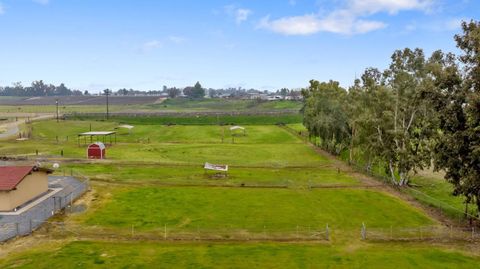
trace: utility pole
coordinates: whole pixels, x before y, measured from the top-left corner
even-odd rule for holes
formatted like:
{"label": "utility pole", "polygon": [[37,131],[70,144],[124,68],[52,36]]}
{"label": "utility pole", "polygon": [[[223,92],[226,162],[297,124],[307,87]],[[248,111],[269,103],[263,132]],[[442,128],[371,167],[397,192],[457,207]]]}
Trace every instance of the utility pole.
{"label": "utility pole", "polygon": [[108,121],[109,118],[109,98],[108,100],[109,93],[109,89],[107,89],[105,90],[106,100],[106,117]]}
{"label": "utility pole", "polygon": [[58,105],[59,105],[58,97],[55,102],[56,102],[56,118],[58,124],[59,121],[59,109]]}

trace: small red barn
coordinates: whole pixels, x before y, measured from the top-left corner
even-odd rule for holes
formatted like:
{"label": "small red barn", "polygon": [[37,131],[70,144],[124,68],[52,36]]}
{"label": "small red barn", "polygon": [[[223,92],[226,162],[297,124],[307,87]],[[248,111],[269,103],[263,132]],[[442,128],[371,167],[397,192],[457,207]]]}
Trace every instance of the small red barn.
{"label": "small red barn", "polygon": [[88,159],[104,159],[105,157],[105,145],[101,142],[96,142],[94,143],[89,145],[87,149],[87,155]]}

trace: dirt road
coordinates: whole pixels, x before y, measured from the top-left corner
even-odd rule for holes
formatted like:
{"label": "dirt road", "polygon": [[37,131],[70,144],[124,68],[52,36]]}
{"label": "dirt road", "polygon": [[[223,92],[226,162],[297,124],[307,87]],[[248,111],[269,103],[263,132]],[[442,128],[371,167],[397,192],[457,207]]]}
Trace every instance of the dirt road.
{"label": "dirt road", "polygon": [[[22,118],[17,121],[4,123],[0,123],[0,140],[10,138],[18,134],[20,125],[25,123],[27,119],[26,118]],[[35,121],[49,119],[53,118],[56,116],[53,114],[42,114],[44,115],[40,115],[29,118],[30,121]]]}

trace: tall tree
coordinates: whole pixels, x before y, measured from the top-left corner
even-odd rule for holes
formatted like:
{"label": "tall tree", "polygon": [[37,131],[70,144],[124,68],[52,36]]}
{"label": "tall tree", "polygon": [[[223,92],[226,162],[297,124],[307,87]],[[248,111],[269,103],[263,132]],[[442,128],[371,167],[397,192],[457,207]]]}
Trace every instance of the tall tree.
{"label": "tall tree", "polygon": [[289,93],[289,90],[287,88],[283,88],[280,90],[280,94],[284,100],[285,100]]}
{"label": "tall tree", "polygon": [[186,96],[190,98],[195,99],[203,98],[205,95],[205,89],[202,88],[201,84],[197,81],[195,85],[192,87],[186,87],[183,92]]}
{"label": "tall tree", "polygon": [[378,127],[378,139],[383,149],[380,156],[387,162],[387,169],[393,184],[402,186],[408,184],[410,178],[413,172],[430,164],[429,140],[431,129],[427,106],[422,97],[422,93],[424,89],[430,87],[430,80],[427,74],[427,69],[426,62],[423,51],[420,49],[411,50],[407,48],[401,51],[399,50],[392,55],[392,62],[389,68],[384,73],[384,77],[386,85],[392,92],[392,106],[387,108],[383,114],[385,119],[383,128]]}
{"label": "tall tree", "polygon": [[433,73],[435,80],[435,88],[431,91],[426,93],[426,97],[433,102],[435,110],[438,112],[440,132],[436,140],[434,163],[437,170],[442,169],[446,172],[445,177],[454,187],[454,195],[463,195],[467,203],[474,202],[480,211],[480,77],[480,23],[475,21],[462,22],[463,34],[454,36],[458,47],[463,52],[458,59],[461,63],[457,63],[453,55],[449,54],[445,55],[440,52],[436,52],[436,57],[432,59]]}
{"label": "tall tree", "polygon": [[179,88],[174,87],[172,88],[167,89],[167,91],[169,98],[175,98],[179,96],[181,92]]}
{"label": "tall tree", "polygon": [[325,82],[321,82],[311,79],[309,88],[303,90],[302,94],[306,103],[303,109],[304,117],[304,124],[307,128],[311,136],[320,137],[321,146],[328,151],[335,154],[339,154],[348,144],[350,132],[349,131],[347,115],[345,111],[344,104],[347,91],[340,87],[338,82],[334,81]]}

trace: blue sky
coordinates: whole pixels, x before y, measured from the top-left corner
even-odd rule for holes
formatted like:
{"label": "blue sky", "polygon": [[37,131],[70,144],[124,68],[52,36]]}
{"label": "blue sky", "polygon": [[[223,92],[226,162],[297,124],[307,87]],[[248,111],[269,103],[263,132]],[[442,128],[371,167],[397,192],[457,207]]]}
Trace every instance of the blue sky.
{"label": "blue sky", "polygon": [[436,49],[457,52],[452,35],[458,33],[461,19],[480,19],[480,0],[312,0],[203,1],[105,0],[0,0],[0,85],[8,85],[19,80],[25,84],[39,79],[56,84],[63,82],[69,87],[93,91],[109,88],[161,89],[162,85],[183,87],[200,81],[203,86],[212,88],[231,87],[256,88],[262,90],[274,90],[282,87],[295,88],[307,86],[309,79],[325,80],[334,79],[346,87],[367,67],[387,68],[391,53],[396,49],[422,47],[427,55]]}

